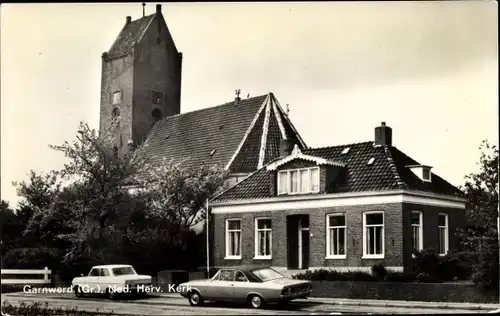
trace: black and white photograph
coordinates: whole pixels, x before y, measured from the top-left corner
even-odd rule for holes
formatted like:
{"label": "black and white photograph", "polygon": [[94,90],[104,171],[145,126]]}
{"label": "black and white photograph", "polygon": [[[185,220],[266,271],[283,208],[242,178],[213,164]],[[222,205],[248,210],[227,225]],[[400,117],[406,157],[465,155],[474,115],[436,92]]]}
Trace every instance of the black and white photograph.
{"label": "black and white photograph", "polygon": [[294,315],[479,314],[500,312],[499,159],[498,2],[466,0],[456,1],[206,2],[29,3],[3,2],[0,7],[1,201],[1,316],[180,315]]}

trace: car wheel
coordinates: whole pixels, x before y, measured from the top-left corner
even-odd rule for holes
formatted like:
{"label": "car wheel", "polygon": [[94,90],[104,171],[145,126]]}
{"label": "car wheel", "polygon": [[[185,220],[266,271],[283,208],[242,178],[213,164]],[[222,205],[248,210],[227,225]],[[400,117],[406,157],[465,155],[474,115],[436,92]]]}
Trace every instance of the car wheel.
{"label": "car wheel", "polygon": [[191,306],[199,306],[203,304],[203,299],[200,294],[196,291],[192,291],[189,295],[188,299]]}
{"label": "car wheel", "polygon": [[107,297],[111,300],[116,300],[117,296],[117,293],[115,291],[111,290],[108,288],[106,291],[106,293]]}
{"label": "car wheel", "polygon": [[251,295],[249,298],[249,302],[251,307],[257,309],[261,308],[264,304],[263,298],[258,295]]}
{"label": "car wheel", "polygon": [[80,298],[84,296],[83,292],[80,286],[75,286],[74,288],[75,296],[78,298]]}

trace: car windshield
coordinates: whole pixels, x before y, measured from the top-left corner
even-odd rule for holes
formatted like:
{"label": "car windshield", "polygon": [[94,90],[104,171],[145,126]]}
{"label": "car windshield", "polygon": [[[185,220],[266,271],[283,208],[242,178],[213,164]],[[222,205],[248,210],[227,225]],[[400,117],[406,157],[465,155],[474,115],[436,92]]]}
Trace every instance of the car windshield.
{"label": "car windshield", "polygon": [[113,268],[112,271],[114,276],[129,275],[134,275],[136,274],[135,270],[131,267],[119,267],[117,268]]}
{"label": "car windshield", "polygon": [[269,268],[265,268],[261,269],[258,269],[253,271],[253,275],[254,274],[263,281],[268,281],[276,279],[284,278],[285,276],[273,269]]}

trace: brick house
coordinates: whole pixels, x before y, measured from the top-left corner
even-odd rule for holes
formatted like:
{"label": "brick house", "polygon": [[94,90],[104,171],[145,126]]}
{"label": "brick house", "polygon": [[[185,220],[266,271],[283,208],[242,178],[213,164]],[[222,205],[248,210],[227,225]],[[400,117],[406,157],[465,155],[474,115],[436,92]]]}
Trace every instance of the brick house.
{"label": "brick house", "polygon": [[210,201],[210,259],[213,266],[252,264],[268,265],[281,269],[302,269],[331,268],[341,270],[367,270],[378,262],[393,270],[401,270],[411,267],[413,250],[432,248],[443,255],[459,245],[454,232],[464,224],[465,199],[458,189],[431,171],[431,167],[417,162],[392,145],[392,129],[383,123],[375,131],[374,141],[322,148],[302,148],[295,146],[291,152],[286,150],[289,146],[284,146],[280,156]]}

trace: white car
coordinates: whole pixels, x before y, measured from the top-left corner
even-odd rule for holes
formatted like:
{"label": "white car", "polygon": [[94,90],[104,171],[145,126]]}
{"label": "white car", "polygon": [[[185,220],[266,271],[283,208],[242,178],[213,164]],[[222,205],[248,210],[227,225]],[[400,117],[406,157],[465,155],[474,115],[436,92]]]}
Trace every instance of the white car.
{"label": "white car", "polygon": [[74,291],[77,297],[81,297],[87,294],[105,294],[111,299],[115,299],[117,295],[124,294],[147,293],[147,288],[151,287],[152,278],[148,275],[138,275],[135,270],[131,265],[99,265],[92,268],[87,276],[76,277],[72,281],[71,287]]}

